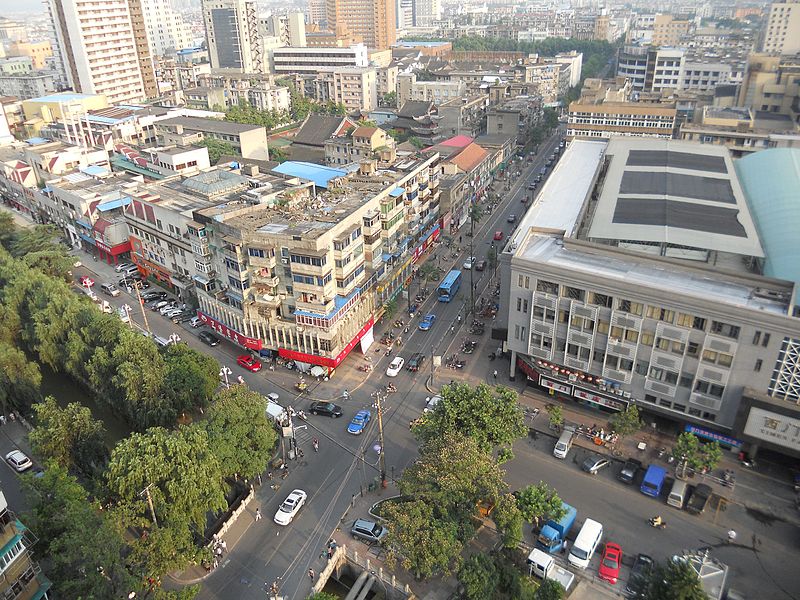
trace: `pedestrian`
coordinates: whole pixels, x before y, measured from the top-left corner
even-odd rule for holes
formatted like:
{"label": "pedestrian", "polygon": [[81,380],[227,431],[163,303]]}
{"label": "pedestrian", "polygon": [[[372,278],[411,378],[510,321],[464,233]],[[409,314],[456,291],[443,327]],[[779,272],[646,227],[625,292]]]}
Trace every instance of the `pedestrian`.
{"label": "pedestrian", "polygon": [[498,373],[497,370],[494,370],[493,372],[493,376],[496,381]]}
{"label": "pedestrian", "polygon": [[315,452],[318,452],[319,447],[319,443],[317,439],[318,438],[313,438],[312,443],[313,447]]}
{"label": "pedestrian", "polygon": [[328,560],[331,560],[333,556],[333,549],[330,545],[327,550],[327,554]]}
{"label": "pedestrian", "polygon": [[219,546],[220,544],[220,548],[224,551],[222,552],[227,552],[227,545],[225,541],[223,540],[221,540]]}
{"label": "pedestrian", "polygon": [[732,529],[727,532],[728,542],[730,543],[734,543],[736,539],[737,535],[735,531],[735,530]]}
{"label": "pedestrian", "polygon": [[568,547],[568,541],[566,540],[564,540],[561,551],[561,554],[564,555],[567,553]]}
{"label": "pedestrian", "polygon": [[255,514],[255,521],[258,521],[262,519],[262,515],[260,509],[261,508],[257,508]]}
{"label": "pedestrian", "polygon": [[312,583],[314,582],[315,577],[315,573],[313,569],[309,569],[308,571],[308,575]]}

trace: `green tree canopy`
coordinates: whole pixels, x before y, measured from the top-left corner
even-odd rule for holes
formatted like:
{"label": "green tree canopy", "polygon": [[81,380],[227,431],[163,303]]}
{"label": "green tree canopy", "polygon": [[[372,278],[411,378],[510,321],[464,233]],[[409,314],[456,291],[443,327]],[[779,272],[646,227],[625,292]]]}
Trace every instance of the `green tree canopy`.
{"label": "green tree canopy", "polygon": [[250,479],[265,471],[277,441],[277,434],[266,417],[264,397],[242,385],[235,385],[219,393],[209,411],[205,423],[211,449],[222,467],[224,477],[238,475]]}
{"label": "green tree canopy", "polygon": [[534,525],[538,525],[541,519],[552,519],[556,521],[560,520],[566,513],[561,499],[555,490],[544,482],[540,481],[537,485],[528,485],[517,493],[517,504],[525,520]]}
{"label": "green tree canopy", "polygon": [[219,364],[215,358],[197,351],[184,344],[171,344],[162,352],[166,370],[162,388],[164,396],[172,405],[175,414],[181,413],[200,407],[207,406],[219,384]]}
{"label": "green tree canopy", "polygon": [[0,410],[4,415],[14,408],[27,410],[40,396],[41,374],[37,364],[28,360],[24,352],[4,342],[0,342]]}
{"label": "green tree canopy", "polygon": [[476,388],[462,382],[444,386],[441,391],[442,401],[415,426],[413,430],[416,437],[423,444],[449,433],[470,437],[483,449],[487,451],[498,449],[502,446],[509,446],[518,438],[528,433],[524,423],[524,416],[518,404],[518,395],[512,390],[502,386],[492,387],[481,383]]}
{"label": "green tree canopy", "polygon": [[643,600],[709,600],[703,589],[698,574],[690,564],[682,560],[668,560],[661,564],[657,564],[644,584]]}
{"label": "green tree canopy", "polygon": [[179,530],[194,527],[200,531],[204,531],[207,514],[212,511],[223,510],[226,506],[221,467],[217,458],[210,449],[208,435],[203,428],[195,427],[182,427],[172,432],[162,428],[152,428],[141,434],[135,433],[121,442],[114,448],[106,475],[109,491],[123,503],[141,511],[145,510],[141,493],[148,488],[159,525]]}
{"label": "green tree canopy", "polygon": [[464,597],[468,600],[488,600],[494,598],[499,584],[499,576],[493,560],[488,554],[480,553],[471,556],[464,561],[458,572],[458,580],[464,589]]}
{"label": "green tree canopy", "polygon": [[640,430],[643,425],[638,409],[635,405],[631,404],[625,410],[615,413],[610,420],[612,429],[622,438],[633,434]]}
{"label": "green tree canopy", "polygon": [[71,403],[62,409],[53,397],[48,396],[45,400],[33,406],[35,414],[35,426],[29,435],[31,446],[36,454],[46,460],[51,461],[73,473],[88,477],[92,476],[105,466],[108,460],[109,453],[104,441],[105,430],[101,422],[93,418],[90,409],[77,403]]}
{"label": "green tree canopy", "polygon": [[542,581],[534,596],[534,600],[563,600],[565,596],[566,592],[564,588],[560,583],[553,579],[547,579]]}
{"label": "green tree canopy", "polygon": [[207,148],[211,165],[215,165],[223,155],[236,155],[237,153],[233,145],[227,142],[210,137],[206,137],[195,143],[195,145]]}
{"label": "green tree canopy", "polygon": [[680,434],[672,451],[672,454],[678,463],[678,467],[684,476],[687,468],[698,471],[715,469],[722,457],[722,452],[718,442],[715,441],[701,444],[696,436],[688,431]]}
{"label": "green tree canopy", "polygon": [[506,548],[516,548],[523,539],[523,527],[524,521],[522,512],[519,510],[517,501],[512,494],[506,493],[499,497],[494,507],[491,517],[502,536],[503,546]]}

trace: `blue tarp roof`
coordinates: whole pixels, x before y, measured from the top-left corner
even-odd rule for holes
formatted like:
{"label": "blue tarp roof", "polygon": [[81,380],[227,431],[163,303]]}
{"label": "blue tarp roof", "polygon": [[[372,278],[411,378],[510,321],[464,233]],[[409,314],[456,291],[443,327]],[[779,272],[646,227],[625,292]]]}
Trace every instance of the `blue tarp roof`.
{"label": "blue tarp roof", "polygon": [[355,288],[348,296],[344,297],[337,295],[334,299],[334,308],[326,315],[321,315],[323,314],[308,311],[296,310],[294,314],[304,316],[319,318],[327,318],[331,317],[347,303],[356,294],[360,292],[360,288]]}
{"label": "blue tarp roof", "polygon": [[389,192],[390,196],[395,197],[395,198],[400,196],[405,192],[404,188],[398,187]]}
{"label": "blue tarp roof", "polygon": [[91,176],[101,176],[110,174],[110,170],[104,167],[97,165],[88,165],[90,166],[79,168],[80,172],[84,173]]}
{"label": "blue tarp roof", "polygon": [[50,140],[40,137],[34,137],[24,140],[30,145],[36,145],[49,142]]}
{"label": "blue tarp roof", "polygon": [[132,202],[131,198],[127,196],[122,196],[122,197],[115,199],[99,203],[96,208],[100,211],[105,211],[117,209],[128,205]]}
{"label": "blue tarp roof", "polygon": [[273,169],[273,172],[280,174],[312,181],[318,187],[327,188],[330,180],[334,178],[346,176],[347,172],[343,170],[307,162],[295,161],[286,161]]}

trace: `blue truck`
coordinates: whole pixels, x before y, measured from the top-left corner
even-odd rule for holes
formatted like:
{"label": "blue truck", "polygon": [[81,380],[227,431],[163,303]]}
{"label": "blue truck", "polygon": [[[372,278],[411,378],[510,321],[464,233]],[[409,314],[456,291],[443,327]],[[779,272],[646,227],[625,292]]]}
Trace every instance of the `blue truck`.
{"label": "blue truck", "polygon": [[667,474],[667,472],[665,468],[655,465],[650,465],[647,470],[643,479],[640,489],[641,492],[646,495],[658,498],[660,496],[661,490]]}
{"label": "blue truck", "polygon": [[566,512],[564,516],[558,521],[548,520],[542,528],[537,539],[536,547],[543,551],[553,554],[560,551],[576,519],[577,513],[575,508],[567,504],[562,502],[562,506]]}

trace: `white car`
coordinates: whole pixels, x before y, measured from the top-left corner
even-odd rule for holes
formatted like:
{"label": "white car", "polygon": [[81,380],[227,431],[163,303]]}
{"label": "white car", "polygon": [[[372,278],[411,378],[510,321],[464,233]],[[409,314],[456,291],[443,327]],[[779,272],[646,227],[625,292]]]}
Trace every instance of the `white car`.
{"label": "white car", "polygon": [[307,493],[300,489],[295,489],[286,498],[279,508],[274,518],[276,524],[285,526],[290,524],[301,508],[304,505],[307,498]]}
{"label": "white car", "polygon": [[467,259],[463,264],[463,268],[466,270],[470,270],[474,267],[473,266],[476,261],[476,257],[473,256],[468,258]]}
{"label": "white car", "polygon": [[115,270],[117,273],[121,272],[125,270],[129,270],[133,267],[135,267],[134,263],[128,262],[121,262],[115,266]]}
{"label": "white car", "polygon": [[402,369],[405,363],[404,359],[399,356],[395,357],[387,368],[386,375],[390,377],[396,377]]}
{"label": "white car", "polygon": [[5,458],[8,464],[17,472],[23,472],[32,467],[33,465],[32,461],[22,452],[18,450],[13,450],[6,455]]}
{"label": "white car", "polygon": [[425,413],[433,411],[438,404],[442,400],[441,395],[438,394],[431,397],[426,397],[426,404],[423,410],[424,414]]}

